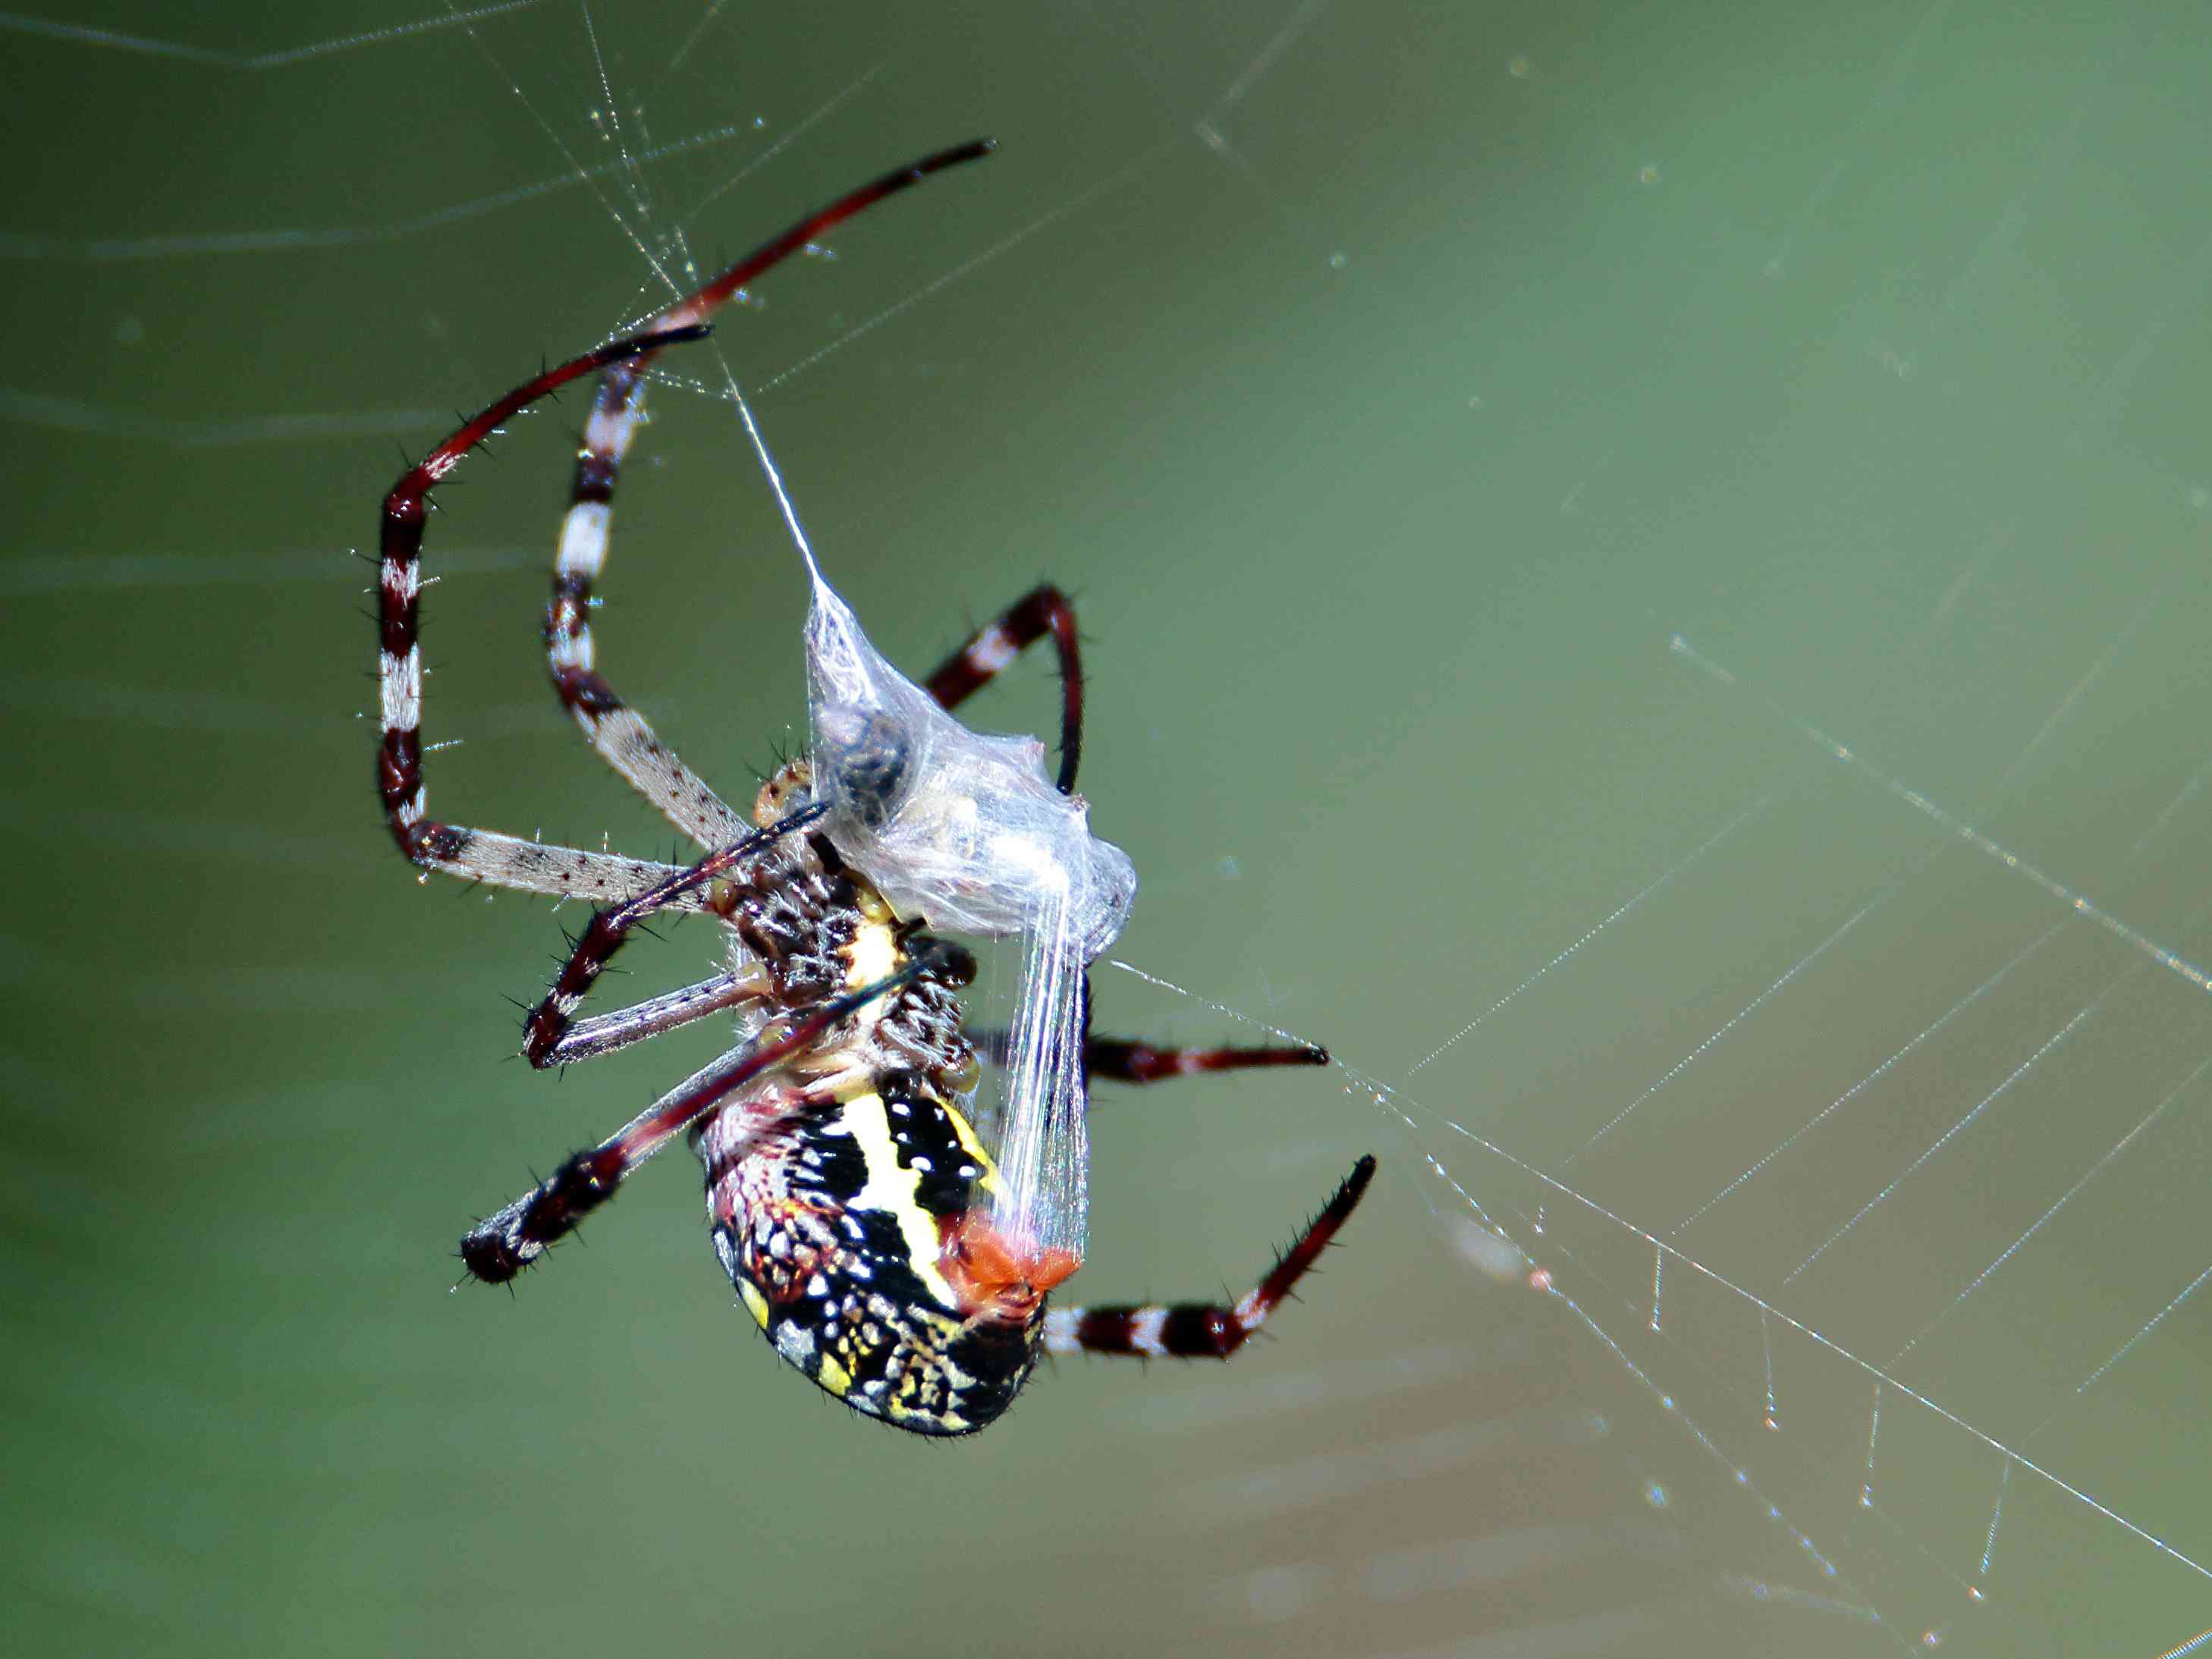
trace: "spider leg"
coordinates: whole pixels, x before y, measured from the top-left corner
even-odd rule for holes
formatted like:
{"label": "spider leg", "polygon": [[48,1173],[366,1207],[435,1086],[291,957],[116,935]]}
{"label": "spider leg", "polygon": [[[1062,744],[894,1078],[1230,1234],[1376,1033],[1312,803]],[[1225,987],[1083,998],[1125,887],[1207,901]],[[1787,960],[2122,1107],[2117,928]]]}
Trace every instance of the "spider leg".
{"label": "spider leg", "polygon": [[1145,1085],[1176,1077],[1207,1073],[1291,1066],[1326,1066],[1331,1062],[1328,1049],[1315,1045],[1186,1047],[1158,1046],[1140,1040],[1093,1036],[1085,1039],[1085,1078]]}
{"label": "spider leg", "polygon": [[568,382],[617,361],[704,332],[698,329],[617,340],[544,373],[500,398],[456,430],[399,479],[384,500],[380,528],[380,671],[383,731],[377,766],[379,788],[388,827],[404,854],[418,866],[500,886],[544,892],[620,895],[660,880],[668,867],[529,842],[432,820],[427,817],[421,726],[423,672],[419,635],[422,551],[432,488],[449,476],[467,453],[511,417]]}
{"label": "spider leg", "polygon": [[1062,694],[1060,763],[1057,787],[1063,794],[1073,793],[1080,757],[1083,719],[1084,683],[1073,607],[1056,586],[1045,583],[1023,597],[952,653],[924,682],[927,690],[949,712],[993,679],[1024,648],[1050,633],[1059,659]]}
{"label": "spider leg", "polygon": [[679,830],[702,847],[719,847],[742,837],[750,825],[657,737],[645,719],[622,701],[594,668],[594,641],[588,618],[593,586],[602,569],[609,543],[612,501],[619,471],[644,413],[644,376],[652,352],[606,366],[600,376],[575,468],[569,507],[563,519],[544,631],[552,687],[595,751]]}
{"label": "spider leg", "polygon": [[574,1012],[634,927],[652,914],[669,908],[705,902],[699,896],[714,880],[738,868],[781,839],[823,817],[825,808],[816,806],[801,809],[763,830],[752,830],[622,902],[595,913],[553,986],[526,1022],[523,1053],[533,1066],[544,1067],[594,1055],[771,992],[766,975],[726,975],[571,1029]]}
{"label": "spider leg", "polygon": [[853,993],[822,1004],[808,1015],[774,1028],[763,1040],[720,1056],[660,1097],[615,1135],[566,1159],[552,1176],[473,1228],[461,1241],[460,1255],[471,1274],[489,1284],[511,1280],[613,1195],[623,1178],[674,1137],[750,1081],[812,1048],[839,1021],[933,969],[972,974],[974,966],[959,946],[926,940],[923,948],[899,971]]}
{"label": "spider leg", "polygon": [[[667,747],[596,672],[588,612],[609,542],[612,501],[621,467],[643,416],[646,376],[655,352],[650,349],[608,365],[601,374],[576,464],[569,506],[563,521],[544,630],[551,682],[594,750],[677,827],[702,847],[719,847],[737,839],[750,826]],[[746,285],[850,216],[941,169],[988,154],[991,145],[986,140],[954,148],[884,175],[794,225],[659,313],[649,332],[675,332],[701,326]]]}
{"label": "spider leg", "polygon": [[[1101,1079],[1126,1084],[1149,1085],[1176,1077],[1206,1073],[1292,1066],[1325,1066],[1330,1063],[1328,1050],[1317,1045],[1298,1044],[1190,1048],[1160,1045],[1140,1040],[1096,1036],[1091,1031],[1091,981],[1086,970],[1083,983],[1082,1010],[1084,1085]],[[970,1032],[969,1040],[981,1059],[1004,1068],[1011,1060],[1012,1034],[1001,1029]]]}
{"label": "spider leg", "polygon": [[[751,281],[844,220],[939,170],[989,154],[990,142],[977,141],[935,154],[884,175],[793,225],[666,312],[654,330],[607,343],[526,381],[465,422],[403,475],[384,499],[380,526],[380,629],[382,732],[377,778],[387,826],[404,854],[417,866],[499,886],[617,898],[647,888],[675,869],[489,834],[428,817],[421,728],[423,672],[419,642],[420,560],[431,491],[505,421],[577,378],[620,364],[631,366],[633,382],[659,349],[703,337],[708,317]],[[609,690],[601,700],[587,678],[576,684],[578,717],[599,744],[595,726],[605,731],[607,745],[635,765],[648,797],[678,799],[704,828],[715,816],[690,791],[696,778],[651,738],[650,728],[614,718],[622,707]],[[563,539],[561,566],[573,566],[584,580],[578,614],[605,549],[605,500],[594,501],[593,444],[587,442]],[[623,411],[608,418],[635,423],[634,386],[613,398]],[[708,832],[708,846],[733,839],[745,826],[737,818],[729,835]],[[560,610],[564,576],[556,565],[554,610]],[[584,659],[572,665],[591,676],[587,642]],[[596,538],[588,528],[594,512],[601,520]],[[606,431],[596,403],[593,421]],[[553,652],[556,681],[563,665]]]}
{"label": "spider leg", "polygon": [[[417,864],[490,886],[604,903],[617,902],[683,872],[683,866],[539,842],[500,834],[443,824],[422,824],[421,854],[410,854]],[[703,902],[696,894],[677,902],[685,911],[703,908]]]}
{"label": "spider leg", "polygon": [[1076,1352],[1193,1358],[1229,1358],[1261,1325],[1314,1263],[1357,1206],[1376,1170],[1375,1158],[1362,1157],[1331,1199],[1258,1285],[1233,1306],[1203,1304],[1105,1306],[1051,1310],[1046,1316],[1045,1352],[1060,1356]]}
{"label": "spider leg", "polygon": [[[1087,1035],[1084,1050],[1085,1080],[1146,1085],[1198,1073],[1290,1066],[1325,1066],[1330,1061],[1328,1049],[1316,1046],[1227,1046],[1191,1048],[1157,1045],[1146,1041]],[[989,1063],[1004,1066],[1011,1051],[1011,1035],[1002,1030],[972,1032],[969,1038],[981,1056]]]}
{"label": "spider leg", "polygon": [[[538,1067],[556,1066],[596,1058],[630,1044],[674,1030],[699,1019],[760,999],[769,989],[764,980],[751,974],[724,973],[619,1010],[570,1023],[541,1055],[525,1052]],[[538,1015],[534,1012],[532,1020],[533,1030]]]}

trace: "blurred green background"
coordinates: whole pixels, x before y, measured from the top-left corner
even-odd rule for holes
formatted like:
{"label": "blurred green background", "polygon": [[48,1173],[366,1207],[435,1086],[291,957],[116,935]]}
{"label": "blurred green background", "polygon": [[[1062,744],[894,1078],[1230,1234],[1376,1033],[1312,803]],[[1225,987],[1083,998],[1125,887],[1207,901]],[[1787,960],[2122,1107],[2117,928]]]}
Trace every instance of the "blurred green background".
{"label": "blurred green background", "polygon": [[[476,26],[361,0],[196,11],[118,3],[3,21],[9,472],[7,963],[4,1594],[21,1651],[1593,1653],[2164,1653],[2212,1624],[2203,1399],[2212,1297],[2182,1301],[2107,1371],[2098,1369],[2212,1264],[2205,994],[1814,745],[1808,720],[2184,958],[2212,959],[2205,910],[2212,229],[2203,20],[2192,6],[1377,4],[496,7]],[[869,215],[721,329],[831,577],[911,671],[1042,575],[1078,592],[1094,678],[1085,790],[1146,883],[1119,955],[1194,997],[1103,972],[1101,1025],[1191,1041],[1251,1035],[1213,1004],[1328,1043],[1355,1072],[1233,1079],[1099,1099],[1087,1295],[1191,1297],[1243,1285],[1363,1149],[1384,1176],[1323,1275],[1233,1369],[1065,1364],[981,1439],[928,1446],[854,1420],[787,1371],[732,1310],[679,1151],[514,1297],[449,1287],[459,1229],[710,1052],[697,1030],[553,1079],[506,1058],[574,910],[416,886],[376,822],[364,567],[380,492],[464,410],[653,308],[672,230],[709,262],[894,161],[984,131],[1002,153]],[[804,729],[798,568],[726,404],[671,385],[625,482],[599,638],[610,678],[734,794]],[[544,693],[536,635],[576,398],[469,465],[432,529],[432,799],[463,821],[660,853],[666,836],[587,756]],[[1572,1306],[1471,1266],[1465,1193],[1548,1266]],[[1026,662],[974,711],[984,724],[1048,726],[1049,665]],[[636,994],[697,976],[703,936],[682,930],[629,962]],[[1430,1064],[1438,1047],[1662,876],[1665,882]],[[1738,677],[1727,687],[1668,652],[1677,632]]]}

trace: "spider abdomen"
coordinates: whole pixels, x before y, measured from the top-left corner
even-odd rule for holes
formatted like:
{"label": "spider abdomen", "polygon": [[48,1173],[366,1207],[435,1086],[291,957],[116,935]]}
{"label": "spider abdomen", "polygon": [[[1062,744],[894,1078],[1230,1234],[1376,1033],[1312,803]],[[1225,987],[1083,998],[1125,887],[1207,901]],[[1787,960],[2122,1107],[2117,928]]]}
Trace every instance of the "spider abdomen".
{"label": "spider abdomen", "polygon": [[[962,1105],[978,1073],[957,994],[969,971],[963,952],[943,959],[848,1017],[792,1064],[789,1075],[735,1097],[696,1129],[693,1143],[708,1171],[707,1204],[715,1249],[745,1305],[780,1356],[854,1409],[923,1434],[971,1433],[1001,1414],[1031,1370],[1042,1341],[1042,1297],[1012,1307],[981,1302],[958,1269],[962,1242],[997,1173]],[[775,988],[762,1012],[770,1022],[879,983],[910,968],[917,924],[903,923],[874,887],[819,836],[792,842],[733,880],[720,909]],[[763,789],[758,815],[773,821],[806,800],[805,763],[793,763]]]}
{"label": "spider abdomen", "polygon": [[708,1212],[716,1251],[747,1307],[779,1355],[854,1409],[918,1432],[945,1436],[973,1432],[1001,1414],[1033,1368],[1042,1331],[1042,1298],[1018,1322],[977,1312],[946,1271],[945,1253],[993,1167],[963,1115],[917,1074],[905,1073],[829,1106],[802,1108],[781,1128],[717,1168],[712,1152],[729,1133],[711,1124],[699,1139],[702,1157],[709,1159]]}

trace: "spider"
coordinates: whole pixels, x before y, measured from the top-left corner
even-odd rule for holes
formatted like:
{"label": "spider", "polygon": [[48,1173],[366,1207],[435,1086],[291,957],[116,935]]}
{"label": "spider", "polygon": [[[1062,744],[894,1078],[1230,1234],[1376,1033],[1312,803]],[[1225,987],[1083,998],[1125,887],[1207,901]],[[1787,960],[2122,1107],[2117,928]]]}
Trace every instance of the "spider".
{"label": "spider", "polygon": [[[682,1132],[702,1162],[712,1241],[740,1297],[779,1355],[854,1410],[925,1436],[966,1435],[1000,1416],[1045,1352],[1228,1358],[1310,1269],[1360,1200],[1376,1165],[1364,1157],[1255,1289],[1234,1304],[1047,1310],[1048,1294],[1080,1264],[1073,1252],[1034,1249],[994,1224],[985,1201],[1000,1174],[969,1113],[983,1051],[1003,1060],[1005,1036],[968,1036],[957,994],[976,971],[968,951],[896,911],[872,876],[841,853],[808,757],[786,762],[759,790],[750,823],[693,773],[597,672],[588,609],[605,554],[617,476],[641,421],[646,369],[662,349],[704,337],[708,318],[744,286],[844,220],[939,171],[990,152],[977,140],[892,171],[800,221],[662,313],[648,328],[539,374],[467,421],[398,480],[381,507],[379,618],[383,729],[376,769],[385,819],[402,853],[422,872],[599,905],[525,1030],[523,1054],[538,1068],[588,1060],[714,1014],[736,1017],[738,1043],[465,1235],[459,1255],[477,1280],[510,1282],[613,1194],[629,1171]],[[462,827],[427,816],[421,734],[420,559],[431,489],[506,421],[574,380],[599,374],[560,537],[544,632],[553,688],[594,750],[705,854],[689,866],[640,860]],[[1024,596],[951,654],[924,683],[939,707],[957,708],[1030,645],[1050,638],[1061,671],[1061,744],[1056,788],[1077,811],[1084,688],[1073,610],[1048,584]],[[617,1011],[578,1018],[578,1009],[632,930],[654,915],[711,916],[726,934],[722,964],[704,981]],[[1090,1036],[1088,981],[1081,988],[1082,1076],[1140,1085],[1202,1072],[1328,1062],[1310,1047],[1181,1048]]]}

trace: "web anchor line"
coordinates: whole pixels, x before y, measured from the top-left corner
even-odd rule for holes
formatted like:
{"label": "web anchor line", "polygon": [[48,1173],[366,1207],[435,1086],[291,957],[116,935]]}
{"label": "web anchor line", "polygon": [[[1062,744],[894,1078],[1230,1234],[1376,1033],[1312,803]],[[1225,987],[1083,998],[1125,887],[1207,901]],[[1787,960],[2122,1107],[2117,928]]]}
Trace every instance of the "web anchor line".
{"label": "web anchor line", "polygon": [[1980,1561],[1979,1572],[1985,1577],[1989,1571],[2002,1516],[2005,1494],[2008,1485],[2013,1460],[2008,1456],[2002,1467],[1999,1486],[1994,1504],[1984,1550]]}
{"label": "web anchor line", "polygon": [[2033,1223],[1972,1279],[1942,1311],[1892,1356],[1887,1364],[1893,1367],[1979,1289],[2101,1172],[2117,1160],[2212,1069],[2212,1055],[2208,1055],[2147,1115],[2108,1150]]}
{"label": "web anchor line", "polygon": [[[1692,1272],[1863,1374],[1869,1381],[1924,1409],[2006,1461],[2007,1476],[2015,1466],[2187,1571],[2212,1584],[2212,1567],[2116,1510],[2083,1487],[1972,1424],[1952,1409],[1649,1231],[1462,1123],[1439,1116],[1436,1121],[1547,1190],[1554,1199],[1581,1208],[1652,1248],[1657,1255]],[[1539,1267],[1529,1274],[1531,1285],[1565,1304],[1711,1454],[1726,1463],[1725,1455],[1588,1314]],[[1296,1045],[1310,1040],[1114,957],[1104,963],[1206,1007],[1219,1016]],[[1399,1102],[1397,1091],[1333,1054],[1332,1063],[1358,1091],[1404,1123],[1419,1142],[1420,1122]],[[2126,1354],[2212,1277],[2209,1267],[2073,1390],[2076,1398],[2116,1366]],[[1423,1158],[1493,1231],[1506,1232],[1425,1148]],[[2059,1414],[2056,1412],[2027,1437],[2040,1432]]]}
{"label": "web anchor line", "polygon": [[[1559,1166],[1568,1169],[1655,1097],[1704,1058],[1748,1018],[1788,988],[1868,918],[1889,903],[1941,854],[1943,846],[1940,842],[1919,855],[1786,970],[1618,1111]],[[1997,982],[2060,931],[2056,923],[2045,939],[2016,956],[1979,988],[1923,1030],[1917,1038],[1891,1056],[1891,1060],[1817,1115],[1671,1230],[1678,1233],[1765,1168],[1766,1164],[1852,1098]],[[2033,738],[2014,757],[1996,784],[1993,793],[1998,796],[2101,677],[2126,645],[2141,621],[2141,617],[2107,645],[2099,657],[2044,722]],[[1737,685],[1737,676],[1696,653],[1678,634],[1673,641],[1677,653],[1689,656],[1722,684]],[[2138,840],[2128,858],[2136,857],[2173,809],[2170,806]],[[1806,731],[1815,731],[1778,708],[1774,712]],[[2200,775],[2177,798],[2176,805],[2203,781]],[[1616,918],[1608,916],[1601,929]]]}
{"label": "web anchor line", "polygon": [[1772,999],[1789,987],[1890,898],[1899,884],[1895,884],[1860,906],[1844,922],[1635,1097],[1564,1160],[1561,1168],[1570,1168],[1584,1154],[1601,1143],[1632,1115],[1713,1049]]}
{"label": "web anchor line", "polygon": [[1771,1165],[1807,1135],[1881,1079],[1968,1009],[1977,1006],[2019,967],[2058,934],[2063,923],[2055,923],[2044,935],[2020,951],[1855,1084],[1742,1170],[1669,1231],[1677,1236]]}
{"label": "web anchor line", "polygon": [[1770,1430],[1778,1432],[1780,1428],[1775,1385],[1772,1347],[1768,1315],[1762,1310],[1760,1316],[1760,1328],[1765,1379],[1765,1426]]}
{"label": "web anchor line", "polygon": [[2077,1011],[2073,1017],[1918,1155],[1783,1279],[1784,1285],[1794,1283],[1904,1184],[1978,1120],[2049,1054],[2060,1048],[2093,1015],[2106,997],[2124,980],[2113,981],[2100,996]]}
{"label": "web anchor line", "polygon": [[[1769,699],[1761,698],[1773,714],[1847,766],[1871,780],[1954,836],[1984,853],[2200,991],[2212,995],[2212,975],[2008,849],[1893,775],[1874,764],[1817,726]],[[1670,642],[1670,650],[1721,684],[1733,687],[1741,684],[1735,674],[1698,652],[1677,633]]]}
{"label": "web anchor line", "polygon": [[1664,888],[1772,804],[1773,795],[1760,796],[1728,821],[1691,853],[1663,871],[1562,950],[1498,998],[1414,1065],[1407,1073],[1408,1079],[1420,1073],[1614,925]]}
{"label": "web anchor line", "polygon": [[1876,1448],[1881,1422],[1883,1383],[1878,1379],[1874,1385],[1870,1418],[1865,1477],[1859,1499],[1862,1507],[1872,1508],[1874,1504],[1874,1482]]}
{"label": "web anchor line", "polygon": [[[1981,1003],[1998,985],[2057,938],[2066,924],[2057,921],[1841,1095],[1806,1121],[1671,1229],[1674,1237],[1765,1170],[1807,1135],[1884,1077],[1966,1010]],[[2049,1224],[2080,1193],[2141,1139],[2212,1068],[2212,1056],[2205,1058],[1984,1268],[1942,1310],[1886,1361],[1884,1370],[1894,1368]],[[2137,838],[2122,862],[2123,868],[2136,860],[2179,808],[2200,793],[2212,766],[2197,771]],[[2153,965],[2147,960],[2109,985],[2030,1060],[2032,1066],[2116,989]],[[1954,1136],[2019,1076],[2015,1073],[1943,1139]],[[1783,1281],[1790,1282],[1849,1229],[1848,1224]],[[2201,908],[2191,915],[2187,926],[2193,928],[2206,912]],[[1916,1163],[1923,1162],[1941,1146],[1941,1141]]]}
{"label": "web anchor line", "polygon": [[[1978,1427],[1930,1395],[1913,1387],[1752,1291],[1722,1274],[1654,1234],[1473,1130],[1448,1118],[1439,1121],[1445,1127],[1549,1190],[1556,1198],[1571,1202],[1655,1249],[1681,1268],[1686,1268],[1863,1372],[1869,1381],[1922,1407],[2197,1577],[2212,1583],[2212,1567],[2117,1511],[2082,1487]],[[2129,1351],[2212,1276],[2209,1267],[2073,1392],[2077,1396],[2112,1368]],[[1364,1089],[1389,1091],[1339,1060],[1337,1064]]]}
{"label": "web anchor line", "polygon": [[[2212,1278],[2212,1266],[2208,1266],[2156,1314],[2143,1324],[2074,1389],[2072,1400],[2082,1396]],[[2031,1439],[2043,1433],[2063,1410],[2054,1411],[2025,1437]]]}

